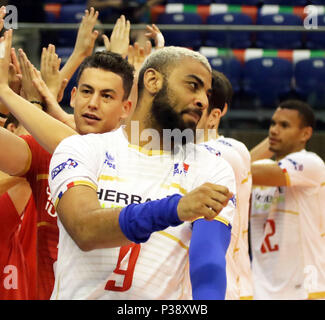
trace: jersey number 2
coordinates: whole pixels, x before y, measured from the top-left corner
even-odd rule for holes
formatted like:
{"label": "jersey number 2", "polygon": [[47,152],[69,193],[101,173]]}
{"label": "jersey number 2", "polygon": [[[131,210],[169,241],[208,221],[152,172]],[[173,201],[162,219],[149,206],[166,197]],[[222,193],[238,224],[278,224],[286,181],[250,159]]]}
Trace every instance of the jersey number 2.
{"label": "jersey number 2", "polygon": [[[139,254],[141,246],[138,244],[133,243],[126,246],[122,246],[120,249],[117,265],[113,273],[120,275],[125,277],[124,278],[122,286],[117,286],[115,280],[110,280],[106,283],[105,290],[117,291],[121,292],[129,290],[132,284],[133,276],[135,267]],[[128,263],[126,269],[121,269],[121,263],[127,254],[129,255]]]}
{"label": "jersey number 2", "polygon": [[266,234],[263,242],[261,248],[261,252],[264,253],[275,251],[278,251],[279,249],[279,248],[278,244],[276,244],[272,247],[271,243],[270,242],[270,237],[274,235],[276,230],[275,227],[275,221],[272,219],[271,219],[266,220],[266,221],[264,229],[268,228],[270,229],[268,233]]}

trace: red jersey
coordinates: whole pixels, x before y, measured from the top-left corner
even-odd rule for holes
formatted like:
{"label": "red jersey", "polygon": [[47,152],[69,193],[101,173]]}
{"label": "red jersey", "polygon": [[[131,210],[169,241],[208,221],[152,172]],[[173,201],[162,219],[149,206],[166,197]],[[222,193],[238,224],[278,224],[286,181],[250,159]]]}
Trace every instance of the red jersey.
{"label": "red jersey", "polygon": [[0,239],[0,300],[25,300],[36,299],[36,213],[36,209],[33,197],[31,196],[22,215],[20,217],[7,192],[6,193],[0,197],[0,227],[1,225]]}
{"label": "red jersey", "polygon": [[59,236],[59,233],[57,225],[57,217],[55,209],[52,203],[48,182],[49,165],[52,155],[42,148],[32,136],[28,135],[26,136],[21,136],[28,144],[31,151],[31,159],[29,167],[25,171],[23,175],[30,184],[34,198],[37,210],[37,240],[38,294],[37,298],[41,300],[49,300],[54,286],[54,264],[57,259],[57,248]]}

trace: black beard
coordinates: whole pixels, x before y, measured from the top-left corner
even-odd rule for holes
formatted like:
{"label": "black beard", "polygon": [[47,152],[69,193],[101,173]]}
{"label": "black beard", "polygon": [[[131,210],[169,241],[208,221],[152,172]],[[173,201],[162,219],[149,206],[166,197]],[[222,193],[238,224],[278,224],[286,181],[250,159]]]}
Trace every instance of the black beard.
{"label": "black beard", "polygon": [[[162,129],[168,129],[172,130],[174,129],[178,129],[182,131],[186,129],[190,129],[195,130],[196,128],[196,122],[185,122],[182,117],[183,114],[189,110],[184,110],[179,114],[175,111],[168,98],[168,88],[165,82],[162,88],[156,95],[153,101],[152,106],[152,114],[154,122]],[[199,111],[200,116],[203,114]]]}

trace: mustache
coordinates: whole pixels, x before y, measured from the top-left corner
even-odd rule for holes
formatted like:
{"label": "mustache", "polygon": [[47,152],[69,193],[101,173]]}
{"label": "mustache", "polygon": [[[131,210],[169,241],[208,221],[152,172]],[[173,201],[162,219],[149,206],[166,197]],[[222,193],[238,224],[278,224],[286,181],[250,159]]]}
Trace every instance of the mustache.
{"label": "mustache", "polygon": [[199,117],[200,119],[203,113],[200,109],[194,108],[187,108],[185,109],[181,112],[181,116],[182,115],[186,113],[192,113],[190,112],[196,113]]}

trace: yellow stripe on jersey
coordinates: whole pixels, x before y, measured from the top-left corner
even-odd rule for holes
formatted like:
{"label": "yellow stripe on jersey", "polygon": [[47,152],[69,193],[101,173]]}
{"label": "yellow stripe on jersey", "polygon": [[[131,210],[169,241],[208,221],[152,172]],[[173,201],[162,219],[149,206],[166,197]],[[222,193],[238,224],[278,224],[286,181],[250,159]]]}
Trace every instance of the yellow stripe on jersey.
{"label": "yellow stripe on jersey", "polygon": [[253,296],[243,296],[239,298],[241,299],[239,300],[253,300]]}
{"label": "yellow stripe on jersey", "polygon": [[38,222],[37,225],[37,227],[41,227],[46,226],[51,227],[56,229],[57,227],[57,226],[45,221],[41,221],[43,222]]}
{"label": "yellow stripe on jersey", "polygon": [[290,178],[288,174],[286,169],[282,169],[282,173],[283,172],[285,176],[286,184],[287,187],[291,186],[291,183]]}
{"label": "yellow stripe on jersey", "polygon": [[308,294],[308,298],[307,298],[308,300],[317,299],[324,299],[325,297],[325,292],[313,292],[315,293],[310,293]]}
{"label": "yellow stripe on jersey", "polygon": [[299,212],[295,212],[290,210],[285,210],[277,208],[276,211],[286,213],[295,215],[299,215]]}
{"label": "yellow stripe on jersey", "polygon": [[184,244],[181,240],[174,236],[164,231],[159,231],[158,233],[172,240],[177,242],[180,246],[186,250],[189,250],[189,247]]}
{"label": "yellow stripe on jersey", "polygon": [[241,181],[241,184],[243,184],[247,182],[248,182],[249,177],[251,174],[251,172],[249,172],[247,177]]}
{"label": "yellow stripe on jersey", "polygon": [[114,176],[100,175],[100,178],[99,176],[98,181],[101,180],[109,181],[113,181],[115,180],[121,182],[126,181],[125,179],[117,177],[118,176],[112,177]]}
{"label": "yellow stripe on jersey", "polygon": [[321,187],[324,187],[325,186],[325,182],[322,182],[321,185]]}
{"label": "yellow stripe on jersey", "polygon": [[[223,223],[227,226],[230,224],[228,220],[222,217],[217,216],[217,218],[216,216],[213,220],[219,221]],[[192,221],[193,222],[200,219],[206,219],[203,217],[204,216],[200,217]]]}
{"label": "yellow stripe on jersey", "polygon": [[90,188],[94,189],[97,193],[97,186],[92,183],[88,181],[80,180],[82,181],[75,181],[71,182],[67,185],[65,190],[60,192],[54,204],[55,209],[56,208],[60,199],[64,193],[65,192],[72,187],[80,185],[92,187]]}
{"label": "yellow stripe on jersey", "polygon": [[136,150],[140,152],[149,156],[160,155],[169,154],[171,153],[163,150],[149,150],[144,148],[137,145],[135,145],[129,144],[128,147]]}
{"label": "yellow stripe on jersey", "polygon": [[47,174],[38,174],[37,177],[37,181],[42,180],[47,180],[49,175]]}
{"label": "yellow stripe on jersey", "polygon": [[183,195],[186,194],[187,194],[187,190],[180,186],[180,185],[176,183],[172,183],[169,185],[165,184],[161,184],[161,188],[167,189],[174,188],[178,189]]}

